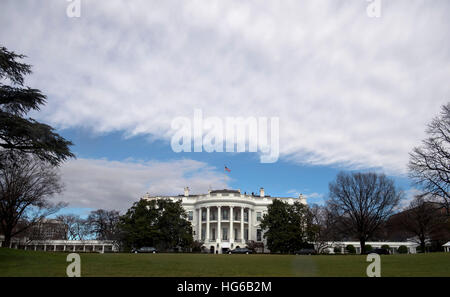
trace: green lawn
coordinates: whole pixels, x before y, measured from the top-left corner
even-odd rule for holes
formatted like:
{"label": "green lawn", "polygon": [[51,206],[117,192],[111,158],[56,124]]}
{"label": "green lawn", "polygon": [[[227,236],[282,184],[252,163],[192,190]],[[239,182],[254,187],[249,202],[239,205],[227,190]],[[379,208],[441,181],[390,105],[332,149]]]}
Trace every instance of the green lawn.
{"label": "green lawn", "polygon": [[[310,256],[280,255],[225,255],[203,254],[81,254],[81,276],[88,276],[275,276],[365,276],[368,263],[365,256],[354,255],[350,256],[336,255]],[[67,254],[63,253],[16,250],[0,248],[0,276],[65,276],[67,264],[66,259]],[[381,276],[450,276],[450,253],[434,253],[432,254],[402,255],[390,255],[381,257]]]}

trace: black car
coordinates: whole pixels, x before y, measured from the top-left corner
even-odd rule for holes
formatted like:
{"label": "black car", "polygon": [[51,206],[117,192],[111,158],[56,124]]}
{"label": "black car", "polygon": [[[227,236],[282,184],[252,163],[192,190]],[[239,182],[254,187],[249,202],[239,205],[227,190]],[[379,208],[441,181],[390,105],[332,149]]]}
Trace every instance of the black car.
{"label": "black car", "polygon": [[314,249],[301,249],[299,250],[294,252],[295,255],[313,255],[317,254],[316,250]]}
{"label": "black car", "polygon": [[369,254],[373,253],[381,255],[389,255],[390,253],[388,249],[382,248],[377,248],[375,249],[374,249],[365,253],[365,254]]}
{"label": "black car", "polygon": [[253,252],[253,251],[247,248],[236,248],[236,249],[228,251],[228,254],[252,254]]}
{"label": "black car", "polygon": [[152,247],[142,247],[138,249],[133,249],[132,252],[135,253],[156,253],[158,252],[156,248]]}

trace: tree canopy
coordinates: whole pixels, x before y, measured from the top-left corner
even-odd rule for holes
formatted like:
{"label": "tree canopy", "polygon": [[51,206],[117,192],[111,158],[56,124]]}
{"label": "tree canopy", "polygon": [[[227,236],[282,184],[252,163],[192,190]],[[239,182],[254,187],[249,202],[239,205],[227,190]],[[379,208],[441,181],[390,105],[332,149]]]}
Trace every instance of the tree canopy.
{"label": "tree canopy", "polygon": [[135,247],[152,246],[164,250],[178,247],[187,248],[191,246],[193,242],[193,233],[191,224],[187,219],[187,215],[180,201],[174,202],[162,199],[149,201],[142,198],[140,201],[134,203],[127,213],[121,217],[119,225],[122,243],[125,249]]}
{"label": "tree canopy", "polygon": [[442,203],[446,209],[448,215],[450,215],[450,125],[450,102],[442,107],[440,115],[434,118],[428,126],[426,131],[427,135],[426,139],[422,141],[422,145],[414,148],[410,154],[409,169],[410,176],[418,186],[421,186],[425,193],[440,198]]}
{"label": "tree canopy", "polygon": [[5,245],[9,245],[11,238],[37,223],[47,216],[55,213],[66,205],[63,203],[52,203],[50,199],[53,195],[61,192],[62,188],[59,176],[54,167],[43,161],[33,156],[25,154],[18,155],[9,155],[2,160],[2,165],[0,168],[0,231],[5,235]]}
{"label": "tree canopy", "polygon": [[25,153],[30,153],[53,165],[57,165],[68,158],[75,157],[69,148],[73,144],[56,133],[52,127],[48,125],[26,117],[26,114],[32,110],[39,110],[41,106],[46,103],[46,97],[40,90],[22,86],[26,75],[31,74],[31,66],[27,64],[17,61],[26,57],[24,55],[20,55],[8,50],[4,47],[0,47],[0,148],[5,152],[17,151]]}
{"label": "tree canopy", "polygon": [[335,180],[329,184],[330,198],[328,202],[329,208],[334,212],[336,217],[346,222],[350,232],[356,236],[360,242],[361,246],[361,252],[365,253],[365,243],[382,225],[394,212],[395,208],[403,196],[403,192],[397,189],[392,179],[387,178],[384,174],[370,173],[348,173],[340,172]]}
{"label": "tree canopy", "polygon": [[302,204],[297,201],[292,205],[279,200],[273,200],[272,204],[268,206],[268,212],[264,215],[260,225],[264,232],[264,236],[267,240],[267,245],[271,252],[291,253],[306,246],[308,237],[309,227],[311,226],[310,221],[311,217],[307,206]]}

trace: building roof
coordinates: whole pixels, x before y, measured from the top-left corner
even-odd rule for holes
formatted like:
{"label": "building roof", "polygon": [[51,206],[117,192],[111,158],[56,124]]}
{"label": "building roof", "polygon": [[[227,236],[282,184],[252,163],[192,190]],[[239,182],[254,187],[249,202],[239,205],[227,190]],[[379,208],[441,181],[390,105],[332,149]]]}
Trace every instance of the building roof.
{"label": "building roof", "polygon": [[231,193],[240,194],[240,191],[238,190],[223,189],[221,190],[213,190],[210,192],[211,194],[218,193]]}
{"label": "building roof", "polygon": [[443,245],[443,247],[450,247],[450,241],[448,242]]}

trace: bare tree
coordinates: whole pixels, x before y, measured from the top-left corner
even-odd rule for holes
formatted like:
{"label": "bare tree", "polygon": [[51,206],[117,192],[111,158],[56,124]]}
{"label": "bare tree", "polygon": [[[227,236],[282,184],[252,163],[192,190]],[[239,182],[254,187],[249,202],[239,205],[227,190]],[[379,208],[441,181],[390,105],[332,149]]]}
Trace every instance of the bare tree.
{"label": "bare tree", "polygon": [[80,216],[72,214],[67,214],[65,215],[61,215],[57,216],[57,220],[61,221],[66,227],[67,232],[66,237],[67,240],[84,240],[88,237],[90,232],[89,227],[86,220],[82,219]]}
{"label": "bare tree", "polygon": [[384,174],[368,173],[351,173],[349,174],[341,172],[334,181],[329,184],[330,198],[328,203],[334,210],[337,216],[348,223],[348,227],[361,243],[361,253],[365,253],[365,242],[374,234],[393,212],[404,194],[396,188],[392,179],[387,178]]}
{"label": "bare tree", "polygon": [[311,241],[315,242],[315,249],[317,253],[321,253],[330,246],[330,243],[341,239],[341,235],[340,228],[338,228],[339,222],[338,218],[335,216],[330,208],[326,206],[321,206],[316,204],[312,204],[310,208],[310,217],[311,215],[309,237]]}
{"label": "bare tree", "polygon": [[0,157],[0,226],[1,230],[4,235],[5,246],[9,246],[11,238],[19,234],[40,221],[59,210],[66,205],[62,203],[53,204],[50,199],[53,195],[61,192],[62,188],[58,174],[55,167],[35,157],[26,154],[8,153],[1,152]]}
{"label": "bare tree", "polygon": [[87,222],[91,229],[92,233],[94,233],[97,239],[102,240],[108,240],[106,239],[112,240],[117,239],[118,233],[118,226],[120,218],[119,211],[113,210],[109,211],[101,209],[95,210],[97,211],[92,211],[88,217]]}
{"label": "bare tree", "polygon": [[411,202],[404,212],[399,214],[399,219],[402,226],[408,233],[417,238],[423,252],[425,253],[426,241],[431,238],[432,234],[442,227],[446,219],[440,211],[441,209],[440,204],[426,200],[426,195],[417,195]]}
{"label": "bare tree", "polygon": [[410,155],[409,168],[410,177],[414,180],[416,184],[422,187],[424,191],[440,198],[446,209],[447,215],[450,215],[450,195],[449,191],[450,181],[450,102],[442,107],[440,116],[435,117],[428,126],[427,130],[428,138],[423,141],[421,147],[415,147]]}

